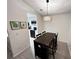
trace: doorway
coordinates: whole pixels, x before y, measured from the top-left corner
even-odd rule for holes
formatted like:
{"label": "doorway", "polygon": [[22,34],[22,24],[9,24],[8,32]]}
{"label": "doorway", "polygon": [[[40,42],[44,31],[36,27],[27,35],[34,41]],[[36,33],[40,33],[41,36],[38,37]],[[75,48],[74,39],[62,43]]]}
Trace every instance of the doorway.
{"label": "doorway", "polygon": [[28,28],[30,41],[30,45],[33,56],[35,59],[34,47],[34,42],[35,38],[38,33],[38,31],[37,20],[37,16],[34,14],[28,13],[27,16],[28,24]]}

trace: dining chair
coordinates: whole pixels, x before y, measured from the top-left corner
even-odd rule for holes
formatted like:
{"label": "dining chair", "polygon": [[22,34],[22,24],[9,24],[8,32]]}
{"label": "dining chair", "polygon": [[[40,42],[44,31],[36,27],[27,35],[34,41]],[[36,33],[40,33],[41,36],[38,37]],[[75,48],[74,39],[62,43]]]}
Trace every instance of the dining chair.
{"label": "dining chair", "polygon": [[42,35],[40,34],[42,33],[40,33],[36,35],[36,38]]}
{"label": "dining chair", "polygon": [[59,33],[55,34],[53,39],[52,40],[49,45],[50,49],[49,47],[48,52],[49,55],[53,55],[53,59],[55,59],[55,55],[57,48],[57,40],[58,34]]}
{"label": "dining chair", "polygon": [[47,31],[43,31],[42,34],[45,34],[46,32]]}

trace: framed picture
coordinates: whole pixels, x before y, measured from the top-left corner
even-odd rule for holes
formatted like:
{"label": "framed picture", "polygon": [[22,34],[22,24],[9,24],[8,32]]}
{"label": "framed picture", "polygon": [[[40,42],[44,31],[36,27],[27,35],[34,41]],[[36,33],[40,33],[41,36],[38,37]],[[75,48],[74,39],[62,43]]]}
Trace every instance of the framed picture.
{"label": "framed picture", "polygon": [[31,26],[29,26],[28,29],[31,29]]}
{"label": "framed picture", "polygon": [[20,22],[16,21],[10,21],[10,25],[12,30],[16,30],[20,29]]}
{"label": "framed picture", "polygon": [[31,21],[31,24],[36,24],[36,21]]}
{"label": "framed picture", "polygon": [[34,26],[34,30],[37,30],[36,26],[35,28]]}
{"label": "framed picture", "polygon": [[27,28],[27,23],[25,22],[20,22],[21,29],[23,29]]}

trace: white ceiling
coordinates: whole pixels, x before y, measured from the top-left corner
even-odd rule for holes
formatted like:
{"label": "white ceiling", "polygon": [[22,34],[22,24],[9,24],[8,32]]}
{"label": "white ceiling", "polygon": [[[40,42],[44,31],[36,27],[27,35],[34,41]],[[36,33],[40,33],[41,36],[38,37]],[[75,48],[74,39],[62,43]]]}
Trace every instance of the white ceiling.
{"label": "white ceiling", "polygon": [[[71,11],[71,0],[49,0],[48,7],[48,14],[50,15],[62,13],[66,13]],[[42,15],[47,15],[47,5],[46,0],[22,0],[27,4],[28,4],[33,8],[39,13]],[[39,10],[42,9],[42,11]]]}

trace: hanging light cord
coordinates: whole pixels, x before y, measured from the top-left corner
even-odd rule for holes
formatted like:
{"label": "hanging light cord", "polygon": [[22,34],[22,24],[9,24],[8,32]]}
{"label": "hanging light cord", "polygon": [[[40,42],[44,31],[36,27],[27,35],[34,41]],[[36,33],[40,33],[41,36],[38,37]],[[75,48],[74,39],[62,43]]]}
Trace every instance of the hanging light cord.
{"label": "hanging light cord", "polygon": [[48,6],[49,0],[46,0],[47,6],[47,16],[48,14]]}
{"label": "hanging light cord", "polygon": [[47,16],[48,14],[48,2],[47,4]]}

